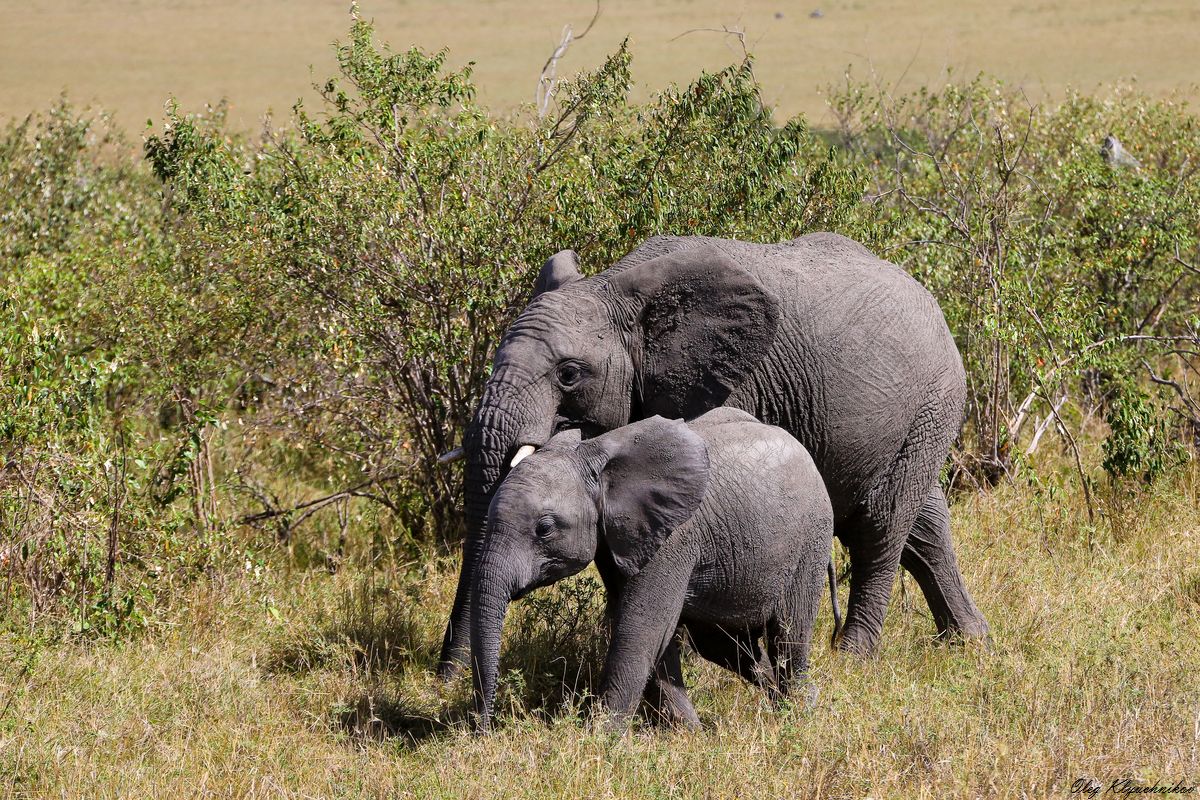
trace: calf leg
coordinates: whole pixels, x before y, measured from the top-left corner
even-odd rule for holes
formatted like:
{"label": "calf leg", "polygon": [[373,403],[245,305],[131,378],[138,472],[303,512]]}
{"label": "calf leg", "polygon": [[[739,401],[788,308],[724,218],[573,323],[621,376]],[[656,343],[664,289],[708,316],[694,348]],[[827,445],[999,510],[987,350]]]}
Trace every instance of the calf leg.
{"label": "calf leg", "polygon": [[[679,637],[677,633],[652,673],[643,693],[643,699],[649,711],[650,721],[669,725],[680,725],[691,728],[700,727],[699,717],[686,692],[682,675]],[[606,591],[606,615],[612,634],[612,623],[627,581],[617,568],[607,547],[601,544],[594,559]]]}
{"label": "calf leg", "polygon": [[684,626],[694,649],[703,658],[735,673],[756,686],[773,692],[774,675],[759,642],[764,633],[764,629],[728,629],[720,625],[688,621]]}
{"label": "calf leg", "polygon": [[774,669],[779,694],[785,697],[791,694],[796,684],[807,684],[809,661],[813,632],[820,602],[824,595],[824,581],[827,565],[827,555],[823,552],[811,554],[799,566],[776,617],[767,625],[768,651]]}
{"label": "calf leg", "polygon": [[653,722],[670,726],[681,726],[692,729],[698,729],[700,725],[699,717],[686,692],[683,680],[680,656],[680,637],[678,632],[656,665],[655,671],[647,685],[643,696],[650,710],[649,718]]}
{"label": "calf leg", "polygon": [[648,681],[674,640],[692,566],[663,559],[651,561],[640,573],[626,581],[612,624],[612,635],[601,684],[600,696],[616,722],[620,723],[632,713],[646,689]]}

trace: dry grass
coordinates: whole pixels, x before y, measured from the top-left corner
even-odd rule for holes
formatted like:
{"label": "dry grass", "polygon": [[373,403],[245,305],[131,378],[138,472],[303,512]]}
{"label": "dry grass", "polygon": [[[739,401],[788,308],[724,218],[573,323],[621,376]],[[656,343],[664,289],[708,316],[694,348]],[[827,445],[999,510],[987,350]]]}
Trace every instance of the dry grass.
{"label": "dry grass", "polygon": [[[840,79],[847,65],[906,91],[941,80],[948,68],[963,76],[984,70],[1022,85],[1034,96],[1061,95],[1068,85],[1088,92],[1133,77],[1150,94],[1193,89],[1200,66],[1196,37],[1200,8],[1189,0],[1064,0],[1057,2],[996,3],[989,0],[814,0],[801,4],[772,0],[666,0],[655,3],[602,0],[603,12],[593,31],[571,49],[561,67],[565,73],[596,64],[628,34],[635,42],[635,78],[643,89],[692,79],[701,67],[721,67],[740,55],[740,44],[726,35],[702,31],[676,38],[691,29],[741,29],[755,54],[766,98],[787,113],[804,111],[816,125],[828,124],[821,88]],[[330,43],[347,29],[347,4],[325,0],[73,0],[0,0],[0,118],[46,107],[64,87],[79,101],[99,101],[132,131],[161,116],[163,102],[174,93],[189,110],[228,96],[235,124],[254,128],[268,107],[283,114],[300,95],[311,96],[308,65],[315,65],[315,78],[325,79],[332,71]],[[580,32],[592,16],[594,1],[450,0],[446,3],[364,0],[364,13],[376,19],[381,36],[397,46],[450,47],[456,60],[475,59],[481,98],[495,108],[507,109],[532,100],[538,73],[568,22]]]}
{"label": "dry grass", "polygon": [[[639,732],[621,739],[599,732],[569,709],[533,714],[525,703],[538,693],[512,676],[505,683],[509,711],[498,735],[477,740],[462,728],[467,682],[440,691],[429,672],[454,581],[450,564],[338,575],[280,570],[203,586],[154,634],[121,646],[43,645],[27,675],[25,644],[1,644],[0,709],[0,785],[14,796],[133,797],[1026,797],[1065,794],[1076,777],[1200,782],[1200,496],[1200,467],[1193,465],[1176,486],[1120,507],[1107,502],[1101,524],[1089,535],[1079,497],[1059,489],[1013,486],[959,500],[954,509],[961,561],[995,632],[993,650],[935,646],[925,607],[909,583],[894,601],[880,658],[863,662],[818,649],[815,672],[822,691],[814,709],[776,711],[739,681],[699,663],[688,667],[705,728],[701,733]],[[539,635],[528,611],[510,627],[509,662],[533,680],[560,667],[527,644]],[[586,625],[559,644],[567,651],[586,636]]]}

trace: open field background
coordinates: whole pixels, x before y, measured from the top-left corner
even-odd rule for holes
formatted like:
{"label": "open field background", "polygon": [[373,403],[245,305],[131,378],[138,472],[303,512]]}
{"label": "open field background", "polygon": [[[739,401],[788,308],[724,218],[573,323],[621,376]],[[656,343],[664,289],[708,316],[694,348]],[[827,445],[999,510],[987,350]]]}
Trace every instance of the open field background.
{"label": "open field background", "polygon": [[[723,67],[742,52],[736,40],[711,31],[679,36],[696,28],[741,29],[756,56],[765,99],[788,115],[803,111],[817,127],[829,123],[820,90],[840,81],[848,64],[859,78],[873,78],[902,92],[943,80],[947,69],[962,77],[985,71],[1025,88],[1031,97],[1060,97],[1068,86],[1088,93],[1133,78],[1141,89],[1155,95],[1191,87],[1200,77],[1200,6],[1188,0],[1062,0],[1058,2],[859,0],[665,0],[661,2],[603,0],[601,16],[590,34],[572,46],[562,64],[563,73],[594,67],[628,35],[635,51],[634,77],[642,96],[671,82],[687,82],[701,69]],[[232,122],[253,129],[268,108],[284,114],[298,97],[313,97],[304,69],[312,64],[319,79],[331,73],[333,57],[327,45],[345,28],[348,4],[334,0],[89,0],[0,0],[0,115],[20,116],[47,105],[65,88],[77,102],[94,101],[114,112],[125,129],[139,131],[147,119],[160,120],[165,99],[174,94],[187,110],[228,97]],[[394,46],[450,47],[452,61],[476,60],[480,99],[497,111],[531,101],[540,69],[568,23],[582,33],[596,7],[590,1],[450,0],[438,3],[368,0],[362,10]]]}
{"label": "open field background", "polygon": [[[514,676],[502,691],[501,704],[513,714],[494,737],[478,740],[461,721],[470,682],[439,689],[431,678],[445,608],[454,592],[450,565],[381,564],[372,577],[248,570],[187,594],[156,636],[122,645],[57,647],[37,653],[0,649],[10,674],[28,662],[28,674],[18,685],[0,679],[0,702],[6,703],[0,745],[0,795],[21,797],[490,798],[996,798],[1065,797],[1076,778],[1195,783],[1200,771],[1200,681],[1195,644],[1200,637],[1200,476],[1194,468],[1171,492],[1144,498],[1136,511],[1118,512],[1111,533],[1088,544],[1081,498],[1045,496],[1016,486],[956,503],[953,519],[965,574],[994,627],[994,649],[948,648],[931,642],[932,623],[911,581],[893,603],[878,660],[838,658],[823,641],[814,650],[819,697],[812,710],[773,711],[757,692],[723,672],[694,662],[687,668],[694,700],[706,727],[699,733],[639,732],[622,739],[592,729],[570,710],[551,707],[549,717],[529,715],[522,699],[531,695]],[[590,679],[527,648],[506,664],[545,686],[559,679],[587,687]],[[516,607],[511,638],[546,642],[530,609]],[[595,635],[595,608],[574,641]],[[829,633],[828,607],[818,617],[822,639]]]}

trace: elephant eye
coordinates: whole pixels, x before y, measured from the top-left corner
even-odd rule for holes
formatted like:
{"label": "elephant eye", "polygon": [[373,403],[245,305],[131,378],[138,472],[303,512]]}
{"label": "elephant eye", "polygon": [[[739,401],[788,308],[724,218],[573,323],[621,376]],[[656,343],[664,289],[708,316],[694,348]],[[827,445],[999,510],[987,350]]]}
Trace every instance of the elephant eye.
{"label": "elephant eye", "polygon": [[551,515],[547,515],[539,518],[536,524],[536,533],[539,538],[545,538],[553,534],[557,528],[556,519]]}
{"label": "elephant eye", "polygon": [[583,370],[579,365],[572,363],[563,363],[557,369],[556,376],[559,383],[563,388],[569,388],[577,384],[583,376]]}

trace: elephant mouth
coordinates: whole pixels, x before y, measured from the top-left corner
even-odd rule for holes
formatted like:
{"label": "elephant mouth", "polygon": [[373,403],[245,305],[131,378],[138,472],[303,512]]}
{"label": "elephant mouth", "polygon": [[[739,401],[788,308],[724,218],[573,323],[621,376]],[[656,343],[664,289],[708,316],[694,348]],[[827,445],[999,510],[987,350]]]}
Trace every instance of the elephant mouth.
{"label": "elephant mouth", "polygon": [[563,560],[556,559],[547,561],[538,569],[537,576],[528,584],[514,591],[510,601],[517,602],[538,589],[548,586],[582,571],[590,561],[579,563],[572,560]]}
{"label": "elephant mouth", "polygon": [[557,417],[554,424],[552,435],[556,435],[562,432],[570,430],[578,430],[583,440],[592,438],[606,432],[607,429],[593,422],[585,420],[574,420],[561,417]]}
{"label": "elephant mouth", "polygon": [[[591,438],[605,432],[604,428],[591,422],[570,420],[562,417],[556,417],[551,429],[550,438],[566,431],[573,430],[579,430],[582,441]],[[545,442],[518,441],[509,453],[507,460],[510,469],[541,448]]]}

